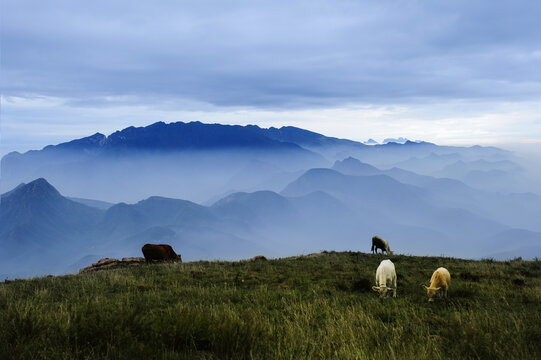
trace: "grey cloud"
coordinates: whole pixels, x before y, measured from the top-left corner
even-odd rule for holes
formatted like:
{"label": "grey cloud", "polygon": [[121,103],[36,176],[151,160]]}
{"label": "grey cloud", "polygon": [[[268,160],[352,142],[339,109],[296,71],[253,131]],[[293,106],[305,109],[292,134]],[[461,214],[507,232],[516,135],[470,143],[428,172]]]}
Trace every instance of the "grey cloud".
{"label": "grey cloud", "polygon": [[105,1],[84,2],[28,0],[4,3],[2,51],[3,93],[9,96],[43,95],[67,98],[74,104],[114,96],[147,99],[183,99],[222,106],[287,107],[309,107],[353,103],[408,102],[423,99],[487,99],[530,100],[541,96],[541,56],[537,56],[541,48],[537,29],[541,6],[538,2],[393,2],[313,1],[276,2],[202,1],[198,3],[170,1],[151,2]]}

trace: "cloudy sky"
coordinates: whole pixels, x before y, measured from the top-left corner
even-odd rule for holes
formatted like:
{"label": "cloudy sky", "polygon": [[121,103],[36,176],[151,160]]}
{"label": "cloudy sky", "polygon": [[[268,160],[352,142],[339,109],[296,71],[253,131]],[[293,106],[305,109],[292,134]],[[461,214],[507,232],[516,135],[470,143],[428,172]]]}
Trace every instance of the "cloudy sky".
{"label": "cloudy sky", "polygon": [[445,144],[488,144],[541,142],[541,1],[380,1],[295,1],[205,1],[148,1],[2,0],[1,5],[1,153],[13,150],[25,151],[99,132],[107,134],[130,125],[143,126],[158,121],[198,121],[237,124],[257,124],[263,127],[293,125],[339,137],[362,140],[402,136]]}

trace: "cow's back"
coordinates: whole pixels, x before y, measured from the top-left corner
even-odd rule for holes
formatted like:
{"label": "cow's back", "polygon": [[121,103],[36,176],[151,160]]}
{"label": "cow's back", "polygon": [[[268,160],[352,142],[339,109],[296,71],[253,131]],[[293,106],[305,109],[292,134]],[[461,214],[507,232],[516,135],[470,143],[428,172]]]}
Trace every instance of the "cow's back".
{"label": "cow's back", "polygon": [[374,236],[372,239],[372,244],[378,248],[383,249],[385,249],[385,240],[377,236]]}
{"label": "cow's back", "polygon": [[146,244],[142,247],[142,251],[146,261],[150,262],[154,260],[159,261],[169,260],[172,261],[181,261],[179,255],[177,255],[171,246],[167,244]]}
{"label": "cow's back", "polygon": [[396,273],[394,264],[389,259],[381,261],[381,262],[376,271],[376,282],[381,285],[385,284],[386,285],[396,277]]}
{"label": "cow's back", "polygon": [[375,247],[377,250],[377,248],[381,249],[389,254],[391,254],[390,246],[388,241],[378,236],[374,236],[372,239],[372,251]]}
{"label": "cow's back", "polygon": [[160,245],[154,244],[146,244],[142,247],[142,251],[146,261],[150,262],[154,260],[158,260],[163,259],[164,255],[164,251],[163,249]]}
{"label": "cow's back", "polygon": [[449,285],[451,280],[450,279],[450,274],[448,270],[446,268],[440,267],[433,274],[431,278],[431,287],[442,287],[447,288]]}

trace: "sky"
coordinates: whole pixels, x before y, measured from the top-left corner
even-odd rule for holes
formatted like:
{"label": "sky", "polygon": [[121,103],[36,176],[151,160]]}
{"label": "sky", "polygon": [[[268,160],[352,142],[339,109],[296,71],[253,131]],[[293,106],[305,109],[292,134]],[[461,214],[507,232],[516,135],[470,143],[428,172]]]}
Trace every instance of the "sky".
{"label": "sky", "polygon": [[101,132],[107,135],[128,126],[145,126],[155,122],[194,121],[229,124],[255,124],[265,127],[291,125],[333,136],[361,141],[399,136],[443,144],[541,144],[541,1],[380,1],[313,0],[263,1],[196,1],[164,0],[147,1],[1,0],[0,5],[1,67],[0,156],[12,150],[25,151]]}

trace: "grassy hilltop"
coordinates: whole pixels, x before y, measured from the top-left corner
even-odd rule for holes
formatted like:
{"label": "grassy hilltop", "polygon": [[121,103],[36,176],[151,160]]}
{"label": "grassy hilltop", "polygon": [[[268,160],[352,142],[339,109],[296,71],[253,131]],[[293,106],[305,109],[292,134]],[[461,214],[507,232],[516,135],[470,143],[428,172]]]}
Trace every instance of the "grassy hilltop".
{"label": "grassy hilltop", "polygon": [[[436,257],[390,256],[398,273],[398,298],[380,299],[371,289],[378,263],[387,256],[351,252],[264,261],[218,262],[198,262],[130,267],[75,275],[0,282],[0,359],[339,359],[541,359],[541,261],[475,261]],[[428,303],[422,284],[427,284],[432,273],[439,265],[449,268],[452,278],[448,299]]]}

